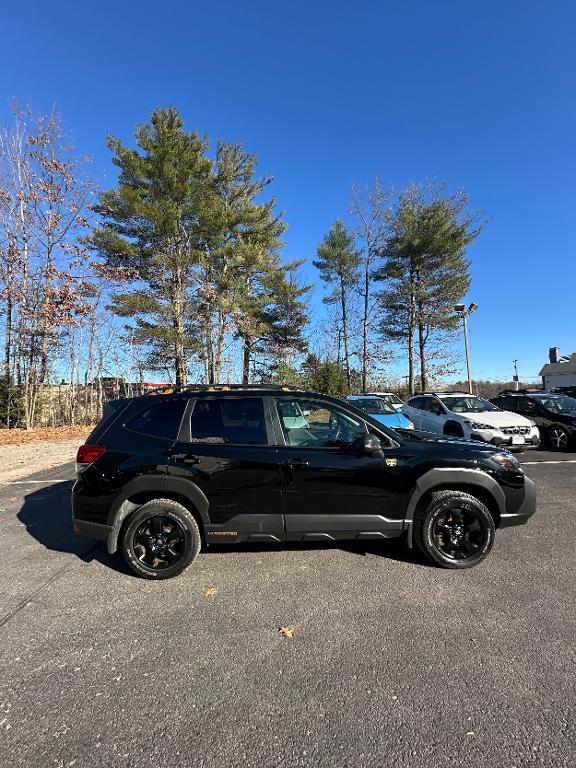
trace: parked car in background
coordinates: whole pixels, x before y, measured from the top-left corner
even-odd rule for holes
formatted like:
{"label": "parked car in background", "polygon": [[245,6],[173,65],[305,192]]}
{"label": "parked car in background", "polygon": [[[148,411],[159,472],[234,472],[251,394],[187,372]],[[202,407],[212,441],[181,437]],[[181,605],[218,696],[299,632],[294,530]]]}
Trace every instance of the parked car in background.
{"label": "parked car in background", "polygon": [[511,450],[522,451],[527,446],[537,446],[540,441],[539,430],[533,421],[516,413],[503,410],[489,401],[466,393],[422,393],[409,398],[403,407],[403,414],[412,421],[416,429],[490,443],[497,446],[505,446]]}
{"label": "parked car in background", "polygon": [[576,399],[576,386],[560,386],[555,388],[551,390],[552,393],[557,394],[563,394]]}
{"label": "parked car in background", "polygon": [[386,402],[391,407],[398,411],[402,411],[403,401],[396,394],[389,392],[370,392],[365,394],[368,396],[375,396],[380,398]]}
{"label": "parked car in background", "polygon": [[505,390],[491,401],[497,406],[522,415],[537,424],[541,433],[542,441],[554,448],[561,450],[576,445],[576,399],[567,395],[556,392],[536,391],[526,391]]}
{"label": "parked car in background", "polygon": [[369,414],[379,422],[391,428],[396,428],[413,429],[414,425],[408,418],[394,408],[383,398],[367,395],[362,395],[358,396],[348,396],[345,399],[364,412]]}

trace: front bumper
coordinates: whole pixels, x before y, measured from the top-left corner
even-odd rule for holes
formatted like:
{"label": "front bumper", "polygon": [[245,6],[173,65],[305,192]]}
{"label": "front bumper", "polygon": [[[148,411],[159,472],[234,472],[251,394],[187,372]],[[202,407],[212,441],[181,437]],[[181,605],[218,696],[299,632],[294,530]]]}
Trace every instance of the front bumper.
{"label": "front bumper", "polygon": [[537,499],[535,483],[529,478],[525,476],[524,481],[525,495],[522,503],[515,513],[502,513],[500,516],[500,523],[499,528],[508,527],[525,524],[536,511],[536,503]]}
{"label": "front bumper", "polygon": [[497,447],[503,447],[511,449],[521,450],[525,447],[538,447],[540,444],[540,434],[538,428],[534,426],[528,434],[524,435],[524,442],[519,444],[513,444],[514,435],[510,435],[499,430],[473,430],[471,433],[471,439],[477,440],[491,444]]}

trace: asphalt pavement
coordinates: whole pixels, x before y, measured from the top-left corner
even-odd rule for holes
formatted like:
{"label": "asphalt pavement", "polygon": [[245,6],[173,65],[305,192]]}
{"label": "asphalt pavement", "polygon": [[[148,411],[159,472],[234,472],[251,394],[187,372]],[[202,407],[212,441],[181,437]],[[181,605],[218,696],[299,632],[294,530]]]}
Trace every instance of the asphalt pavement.
{"label": "asphalt pavement", "polygon": [[[527,526],[499,531],[491,556],[477,568],[457,573],[432,567],[398,543],[356,545],[211,548],[181,577],[157,584],[135,578],[126,570],[120,557],[108,555],[103,544],[73,535],[68,504],[74,467],[67,465],[0,487],[0,538],[2,570],[0,605],[0,766],[140,766],[171,767],[382,766],[469,767],[574,766],[576,751],[575,699],[576,645],[576,455],[529,451],[521,457],[539,490],[539,512]],[[293,629],[293,637],[281,636],[280,627]]]}

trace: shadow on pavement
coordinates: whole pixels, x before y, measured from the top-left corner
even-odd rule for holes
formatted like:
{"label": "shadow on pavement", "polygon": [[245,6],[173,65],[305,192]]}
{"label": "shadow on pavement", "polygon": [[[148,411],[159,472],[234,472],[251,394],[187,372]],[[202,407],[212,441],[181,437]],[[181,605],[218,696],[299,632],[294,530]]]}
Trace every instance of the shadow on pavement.
{"label": "shadow on pavement", "polygon": [[[25,495],[23,505],[17,515],[19,520],[25,525],[27,532],[46,548],[55,551],[73,554],[88,563],[95,560],[119,572],[133,576],[120,555],[110,555],[107,551],[105,543],[80,536],[74,533],[72,526],[70,503],[70,497],[73,481],[65,481],[52,484]],[[401,562],[430,567],[417,551],[409,549],[399,540],[358,542],[344,541],[325,544],[321,543],[286,542],[279,544],[261,544],[211,545],[203,550],[203,554],[286,551],[294,552],[336,548],[359,556],[374,555]]]}
{"label": "shadow on pavement", "polygon": [[25,495],[23,505],[17,515],[20,522],[24,524],[28,533],[47,549],[60,552],[74,554],[86,563],[95,560],[122,573],[130,573],[122,558],[108,554],[105,542],[83,537],[74,533],[72,525],[70,497],[74,481],[70,480],[48,485]]}

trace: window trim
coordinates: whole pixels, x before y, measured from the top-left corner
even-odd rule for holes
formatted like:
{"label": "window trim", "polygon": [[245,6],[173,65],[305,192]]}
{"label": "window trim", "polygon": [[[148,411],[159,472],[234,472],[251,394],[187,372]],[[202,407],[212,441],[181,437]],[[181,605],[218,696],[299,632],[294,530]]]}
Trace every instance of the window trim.
{"label": "window trim", "polygon": [[[196,446],[214,446],[223,447],[232,446],[256,449],[269,448],[273,446],[272,437],[273,434],[269,412],[269,407],[266,402],[269,398],[257,394],[251,395],[249,394],[239,393],[232,396],[216,396],[196,397],[190,398],[185,411],[178,436],[177,441]],[[191,421],[196,403],[208,401],[218,401],[245,400],[247,399],[258,400],[262,403],[264,415],[264,426],[267,442],[258,444],[252,443],[227,442],[217,443],[208,443],[201,440],[193,440],[191,432]]]}
{"label": "window trim", "polygon": [[[276,433],[279,435],[279,441],[273,447],[291,449],[296,451],[302,447],[290,445],[286,442],[279,415],[276,405],[277,401],[294,400],[301,402],[311,401],[324,403],[328,407],[332,407],[342,412],[347,415],[351,415],[359,421],[364,427],[366,435],[371,434],[375,434],[381,441],[385,440],[387,444],[381,446],[383,450],[394,450],[399,448],[399,444],[378,427],[365,420],[360,414],[353,411],[351,414],[347,414],[347,409],[329,400],[326,400],[320,397],[287,397],[278,396],[268,398],[271,402],[271,410]],[[333,453],[345,451],[350,449],[351,445],[346,446],[304,446],[302,450],[319,451],[328,451]]]}

